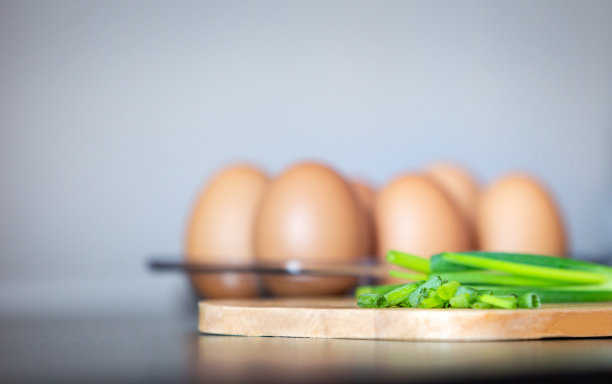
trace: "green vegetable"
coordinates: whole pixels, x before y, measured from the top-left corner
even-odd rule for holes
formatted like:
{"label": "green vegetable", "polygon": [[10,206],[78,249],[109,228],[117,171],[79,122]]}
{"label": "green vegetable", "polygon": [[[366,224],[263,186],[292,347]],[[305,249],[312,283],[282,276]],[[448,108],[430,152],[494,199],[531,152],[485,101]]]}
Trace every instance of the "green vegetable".
{"label": "green vegetable", "polygon": [[[577,302],[612,301],[612,267],[582,261],[556,257],[525,254],[490,252],[464,252],[462,253],[441,253],[433,256],[429,259],[431,275],[438,275],[443,279],[460,282],[481,289],[490,289],[495,295],[535,293],[542,302]],[[400,257],[405,268],[421,271],[425,270],[422,264],[425,258],[419,261],[418,257],[394,251],[396,258]],[[422,278],[422,276],[396,271],[394,276],[409,278]]]}
{"label": "green vegetable", "polygon": [[441,257],[446,261],[456,264],[470,267],[474,267],[510,273],[518,276],[529,277],[533,277],[541,279],[562,282],[584,284],[597,284],[605,282],[609,277],[602,273],[579,270],[573,270],[533,265],[524,264],[508,261],[499,260],[480,255],[472,255],[449,253],[444,253]]}
{"label": "green vegetable", "polygon": [[383,307],[388,307],[395,306],[402,302],[407,300],[409,296],[418,288],[418,283],[412,283],[403,285],[383,295],[381,299],[378,304]]}
{"label": "green vegetable", "polygon": [[472,300],[470,294],[468,293],[461,293],[463,294],[458,294],[451,298],[450,297],[449,303],[452,308],[469,308],[471,304]]}
{"label": "green vegetable", "polygon": [[358,297],[357,302],[358,306],[364,308],[377,308],[379,300],[382,298],[382,295],[370,293],[365,293],[363,294],[362,294]]}
{"label": "green vegetable", "polygon": [[445,281],[438,275],[432,275],[429,279],[424,282],[421,286],[422,289],[438,289]]}
{"label": "green vegetable", "polygon": [[427,308],[425,309],[434,308],[443,308],[446,302],[439,297],[427,297],[429,298],[425,298],[419,303],[418,308]]}
{"label": "green vegetable", "polygon": [[430,273],[430,265],[429,261],[423,258],[394,250],[391,250],[387,253],[386,258],[389,263],[393,264],[416,271],[421,272],[428,274]]}
{"label": "green vegetable", "polygon": [[356,289],[355,293],[355,297],[359,297],[360,295],[368,293],[372,293],[382,295],[406,284],[394,284],[392,285],[370,286],[360,286]]}
{"label": "green vegetable", "polygon": [[[416,272],[391,271],[390,275],[420,282],[401,286],[359,287],[356,292],[358,299],[364,294],[379,295],[374,304],[374,296],[361,298],[361,304],[379,307],[402,306],[432,308],[439,306],[457,308],[486,308],[490,306],[497,308],[538,308],[542,302],[573,302],[612,301],[612,267],[576,260],[547,256],[512,253],[484,252],[439,253],[428,259],[393,250],[388,253],[387,258],[391,263]],[[471,287],[460,286],[468,283]]]}
{"label": "green vegetable", "polygon": [[530,278],[503,273],[488,271],[459,271],[455,272],[436,273],[444,279],[451,281],[454,280],[462,282],[464,284],[483,284],[490,285],[488,284],[515,286],[559,286],[559,282],[541,280],[534,278]]}
{"label": "green vegetable", "polygon": [[612,301],[612,284],[595,285],[563,286],[549,287],[514,287],[492,286],[487,286],[495,295],[503,295],[513,293],[521,295],[527,293],[533,293],[538,295],[543,303],[561,303],[584,302],[593,302]]}
{"label": "green vegetable", "polygon": [[479,302],[488,304],[494,307],[506,309],[517,309],[517,297],[513,295],[499,296],[490,295],[486,295],[481,295],[477,298]]}
{"label": "green vegetable", "polygon": [[483,268],[479,268],[455,264],[444,259],[444,256],[449,254],[474,256],[489,259],[528,265],[570,270],[576,270],[592,272],[597,272],[605,274],[612,275],[612,267],[574,259],[540,255],[516,253],[484,252],[482,251],[469,251],[471,252],[451,253],[445,252],[432,256],[430,260],[430,270],[436,273],[471,270],[480,270]]}
{"label": "green vegetable", "polygon": [[410,306],[416,308],[423,299],[429,297],[430,291],[428,290],[432,289],[437,290],[443,282],[441,278],[437,275],[433,275],[427,281],[423,281],[416,283],[418,288],[410,294],[408,298],[408,302]]}
{"label": "green vegetable", "polygon": [[[490,290],[477,290],[470,287],[462,286],[456,281],[446,281],[437,275],[432,275],[429,279],[413,283],[405,284],[398,287],[386,286],[380,287],[379,291],[386,290],[386,294],[372,293],[378,287],[361,287],[356,291],[361,292],[357,298],[358,306],[364,308],[375,308],[404,307],[430,309],[435,308],[483,308],[494,307],[512,309],[517,307],[518,298],[514,295],[497,296]],[[521,298],[521,306],[533,308],[540,302],[536,295],[531,294]]]}
{"label": "green vegetable", "polygon": [[460,283],[457,281],[451,281],[441,285],[437,290],[436,292],[438,297],[445,301],[447,301],[454,296],[457,290],[460,286]]}
{"label": "green vegetable", "polygon": [[459,287],[458,287],[456,292],[455,295],[460,295],[466,293],[469,295],[470,301],[471,301],[475,300],[479,292],[475,289],[467,286],[461,286]]}
{"label": "green vegetable", "polygon": [[402,271],[391,270],[389,273],[390,276],[404,279],[414,281],[426,280],[428,277],[428,275],[402,272]]}
{"label": "green vegetable", "polygon": [[[451,281],[460,281],[465,284],[491,284],[502,285],[525,286],[557,286],[562,283],[554,281],[542,280],[502,273],[487,271],[473,271],[463,271],[435,273],[443,279]],[[389,271],[389,276],[415,281],[427,279],[427,275],[408,273],[394,270]]]}
{"label": "green vegetable", "polygon": [[534,293],[526,293],[518,297],[517,303],[519,308],[526,308],[531,309],[540,307],[540,298]]}

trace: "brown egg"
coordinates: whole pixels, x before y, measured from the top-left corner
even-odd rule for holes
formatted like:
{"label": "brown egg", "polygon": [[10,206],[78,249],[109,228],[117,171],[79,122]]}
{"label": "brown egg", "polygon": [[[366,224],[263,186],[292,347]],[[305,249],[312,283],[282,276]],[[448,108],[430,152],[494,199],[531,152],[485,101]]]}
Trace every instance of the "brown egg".
{"label": "brown egg", "polygon": [[480,188],[477,181],[468,170],[460,166],[448,163],[436,163],[427,167],[426,173],[436,181],[450,197],[457,207],[470,227],[471,247],[475,247],[477,242],[476,238],[475,221],[478,199]]}
{"label": "brown egg", "polygon": [[[246,165],[236,165],[223,170],[213,177],[200,194],[193,208],[186,233],[185,253],[187,261],[230,264],[235,263],[252,263],[254,259],[253,238],[256,213],[264,191],[269,183],[267,176],[256,168]],[[245,274],[227,273],[219,275],[205,274],[191,276],[192,284],[200,296],[217,298],[230,297],[252,297],[258,295],[259,289],[257,278],[253,275]]]}
{"label": "brown egg", "polygon": [[428,166],[427,174],[435,180],[449,195],[466,219],[471,223],[475,221],[477,202],[478,201],[479,187],[478,183],[471,173],[466,169],[457,165],[444,163],[439,163]]}
{"label": "brown egg", "polygon": [[413,174],[405,174],[393,180],[378,193],[376,201],[375,215],[378,237],[378,255],[381,261],[385,260],[386,253],[393,249],[425,257],[430,257],[435,254],[445,251],[464,251],[469,249],[469,230],[460,212],[447,195],[432,179],[425,175]]}
{"label": "brown egg", "polygon": [[374,257],[376,250],[376,237],[373,214],[374,205],[375,203],[376,193],[372,187],[364,181],[360,180],[356,180],[350,183],[360,205],[363,215],[362,233],[360,237],[364,243],[363,245],[364,255],[370,256]]}
{"label": "brown egg", "polygon": [[[266,262],[284,262],[291,259],[306,263],[338,263],[354,261],[362,255],[361,227],[360,223],[362,212],[354,194],[349,186],[338,173],[324,165],[316,163],[301,163],[290,168],[273,181],[263,199],[256,224],[255,248],[258,261]],[[268,276],[263,278],[265,287],[275,295],[316,295],[344,293],[356,282],[351,278],[307,277],[277,277]]]}
{"label": "brown egg", "polygon": [[499,179],[482,194],[478,207],[477,225],[482,251],[518,252],[562,256],[566,254],[566,239],[563,222],[558,208],[553,198],[541,182],[535,178],[525,174],[516,173],[507,175]]}
{"label": "brown egg", "polygon": [[376,194],[375,190],[366,182],[362,180],[353,180],[351,185],[355,192],[358,200],[361,205],[369,212],[373,212],[375,202]]}

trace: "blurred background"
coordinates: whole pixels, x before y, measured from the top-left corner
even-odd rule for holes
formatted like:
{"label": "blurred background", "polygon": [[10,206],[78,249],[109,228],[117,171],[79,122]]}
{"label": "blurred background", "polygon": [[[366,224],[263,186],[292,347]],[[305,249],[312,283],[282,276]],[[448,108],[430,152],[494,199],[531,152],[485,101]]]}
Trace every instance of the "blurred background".
{"label": "blurred background", "polygon": [[145,268],[147,254],[182,252],[187,215],[203,183],[221,166],[238,161],[250,161],[275,174],[303,158],[326,161],[348,176],[364,178],[380,187],[399,172],[416,169],[438,160],[454,160],[472,169],[484,185],[509,170],[526,170],[540,177],[553,192],[566,220],[571,254],[604,256],[612,250],[612,1],[475,1],[453,2],[421,1],[257,1],[91,1],[0,1],[0,312],[37,314],[133,312],[138,314],[181,313],[189,297],[187,280],[181,275],[155,275]]}

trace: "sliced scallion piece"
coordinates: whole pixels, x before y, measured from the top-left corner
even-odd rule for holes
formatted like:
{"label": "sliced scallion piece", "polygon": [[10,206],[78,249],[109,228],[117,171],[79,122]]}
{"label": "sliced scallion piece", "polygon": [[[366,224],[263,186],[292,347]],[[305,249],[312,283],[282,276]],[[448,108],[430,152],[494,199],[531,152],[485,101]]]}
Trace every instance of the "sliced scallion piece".
{"label": "sliced scallion piece", "polygon": [[382,295],[406,284],[391,284],[393,285],[370,286],[369,285],[365,286],[359,286],[355,291],[355,297],[359,297],[360,295],[368,293],[372,293]]}
{"label": "sliced scallion piece", "polygon": [[417,283],[412,283],[410,284],[406,284],[386,293],[382,297],[379,304],[384,307],[390,307],[395,306],[404,301],[407,300],[411,293],[412,293],[417,289],[418,285]]}
{"label": "sliced scallion piece", "polygon": [[485,303],[497,308],[510,309],[517,309],[517,297],[513,295],[496,296],[492,295],[479,295],[478,299],[481,303]]}
{"label": "sliced scallion piece", "polygon": [[528,309],[539,308],[541,304],[539,296],[534,293],[530,292],[528,293],[522,294],[522,295],[518,297],[517,304],[519,308],[524,308]]}
{"label": "sliced scallion piece", "polygon": [[377,308],[379,300],[382,298],[382,295],[370,293],[365,293],[360,295],[357,299],[357,304],[359,307],[366,308]]}
{"label": "sliced scallion piece", "polygon": [[469,293],[462,293],[451,297],[449,301],[450,307],[455,308],[469,308],[471,304],[472,301]]}
{"label": "sliced scallion piece", "polygon": [[460,283],[457,281],[450,281],[448,282],[443,284],[438,288],[436,292],[438,297],[442,299],[443,300],[447,301],[454,296],[457,290],[460,286]]}
{"label": "sliced scallion piece", "polygon": [[429,297],[422,300],[421,300],[418,306],[418,308],[430,309],[433,308],[443,308],[446,302],[439,297]]}

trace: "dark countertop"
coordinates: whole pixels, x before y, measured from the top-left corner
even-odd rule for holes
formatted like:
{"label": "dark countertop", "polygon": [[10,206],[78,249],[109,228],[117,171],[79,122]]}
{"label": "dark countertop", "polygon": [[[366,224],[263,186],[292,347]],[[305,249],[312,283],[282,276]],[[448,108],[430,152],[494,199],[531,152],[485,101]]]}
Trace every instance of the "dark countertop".
{"label": "dark countertop", "polygon": [[589,382],[608,382],[612,374],[612,338],[493,342],[408,342],[360,340],[217,336],[197,334],[195,316],[175,317],[151,317],[130,315],[68,318],[0,317],[0,374],[3,382],[155,382],[234,381],[347,381],[485,382],[493,379],[504,382],[518,382],[526,379],[568,382],[583,378]]}

